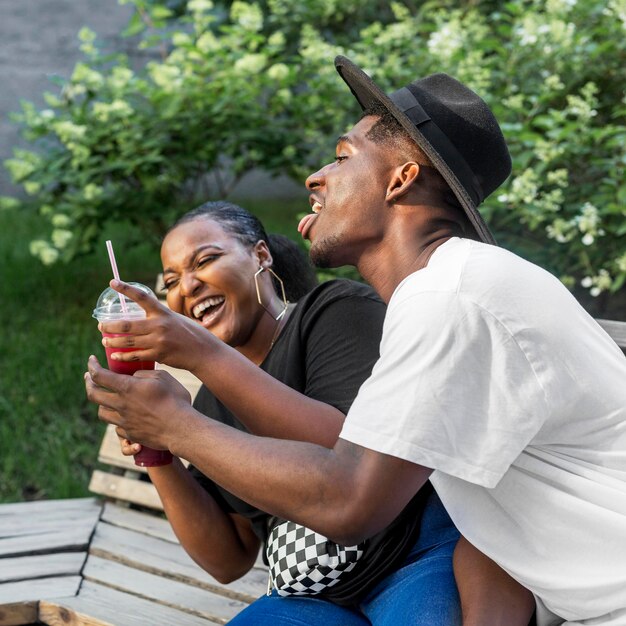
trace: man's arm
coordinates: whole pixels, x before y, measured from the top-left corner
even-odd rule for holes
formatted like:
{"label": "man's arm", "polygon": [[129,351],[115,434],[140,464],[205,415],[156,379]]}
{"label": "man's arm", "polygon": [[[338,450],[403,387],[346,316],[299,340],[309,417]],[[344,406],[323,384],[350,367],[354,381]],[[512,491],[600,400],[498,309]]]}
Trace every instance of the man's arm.
{"label": "man's arm", "polygon": [[255,437],[199,416],[185,421],[189,430],[172,441],[172,452],[190,460],[200,470],[231,492],[261,509],[312,528],[343,545],[355,544],[383,529],[392,521],[427,480],[430,470],[388,455],[380,454],[339,438],[333,450],[307,443]]}
{"label": "man's arm", "polygon": [[102,420],[119,425],[131,439],[158,448],[168,448],[176,455],[188,460],[206,475],[232,493],[264,511],[305,525],[344,545],[355,544],[381,530],[392,521],[427,480],[431,470],[403,460],[369,450],[340,439],[332,449],[309,443],[258,437],[239,431],[209,419],[193,409],[183,388],[164,372],[141,372],[132,377],[116,374],[104,369],[92,358],[85,378],[88,398],[100,406],[99,414]]}

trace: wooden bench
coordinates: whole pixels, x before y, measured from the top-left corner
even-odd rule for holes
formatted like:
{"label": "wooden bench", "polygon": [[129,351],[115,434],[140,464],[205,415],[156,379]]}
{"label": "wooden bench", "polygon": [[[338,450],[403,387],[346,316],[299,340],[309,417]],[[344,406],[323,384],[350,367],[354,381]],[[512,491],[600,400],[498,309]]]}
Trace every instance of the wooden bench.
{"label": "wooden bench", "polygon": [[[89,490],[104,497],[22,503],[0,505],[0,626],[43,624],[54,626],[193,626],[225,623],[267,589],[267,570],[259,560],[247,575],[228,585],[220,584],[192,561],[179,544],[168,523],[159,512],[163,509],[154,488],[148,481],[141,480],[143,470],[121,455],[113,428],[108,428],[97,459],[109,468],[94,471]],[[597,320],[621,348],[626,354],[626,322]],[[194,395],[200,383],[185,372],[169,369]]]}
{"label": "wooden bench", "polygon": [[[155,488],[150,482],[140,478],[147,470],[135,466],[133,460],[122,455],[113,427],[108,426],[97,459],[108,468],[93,471],[89,490],[105,498],[86,498],[0,505],[0,626],[38,624],[80,626],[196,626],[225,623],[267,590],[267,569],[259,559],[250,572],[240,579],[228,585],[221,584],[194,563],[179,544],[167,520],[160,514],[162,506]],[[195,395],[201,383],[187,372],[166,368]]]}

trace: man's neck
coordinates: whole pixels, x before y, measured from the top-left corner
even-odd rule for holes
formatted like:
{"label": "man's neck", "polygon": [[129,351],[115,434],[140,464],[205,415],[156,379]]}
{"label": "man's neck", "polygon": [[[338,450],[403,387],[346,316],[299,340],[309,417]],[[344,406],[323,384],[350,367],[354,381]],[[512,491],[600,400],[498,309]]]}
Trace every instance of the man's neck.
{"label": "man's neck", "polygon": [[388,229],[379,245],[373,246],[364,251],[357,264],[357,268],[362,276],[377,292],[384,301],[388,303],[397,286],[409,275],[426,267],[432,255],[436,249],[451,238],[460,235],[459,230],[451,222],[437,223],[432,220],[423,225],[416,224],[414,219],[398,219]]}

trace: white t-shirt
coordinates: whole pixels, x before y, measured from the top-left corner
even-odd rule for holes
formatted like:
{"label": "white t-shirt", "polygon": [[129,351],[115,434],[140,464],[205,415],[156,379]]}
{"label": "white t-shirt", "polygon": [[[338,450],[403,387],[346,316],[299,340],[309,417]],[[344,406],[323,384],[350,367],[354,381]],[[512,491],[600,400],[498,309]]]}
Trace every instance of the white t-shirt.
{"label": "white t-shirt", "polygon": [[614,342],[582,308],[560,282],[544,270],[498,247],[454,238],[436,249],[427,267],[407,277],[392,295],[384,325],[380,358],[349,411],[340,437],[359,445],[434,469],[431,481],[461,533],[536,595],[539,624],[578,624],[626,625],[626,359]]}

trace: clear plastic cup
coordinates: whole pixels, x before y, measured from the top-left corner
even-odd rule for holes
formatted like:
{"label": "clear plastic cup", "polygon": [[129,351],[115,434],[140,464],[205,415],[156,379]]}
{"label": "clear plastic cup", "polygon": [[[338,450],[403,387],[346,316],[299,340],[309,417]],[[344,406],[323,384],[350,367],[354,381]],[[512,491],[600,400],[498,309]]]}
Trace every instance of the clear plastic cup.
{"label": "clear plastic cup", "polygon": [[[126,298],[125,305],[126,311],[124,311],[120,299],[120,294],[109,287],[102,292],[92,315],[100,322],[123,320],[133,320],[145,318],[145,312],[138,304]],[[111,354],[115,352],[123,352],[132,351],[134,348],[113,348],[105,347],[107,363],[110,370],[120,374],[131,375],[140,370],[153,370],[155,366],[155,361],[119,361],[111,359]],[[173,458],[171,453],[167,450],[156,450],[143,445],[141,451],[134,456],[135,464],[139,466],[150,467],[166,465],[171,463]],[[154,294],[150,288],[140,283],[130,282],[130,284],[154,296]],[[102,332],[103,337],[111,337],[126,336],[126,333],[111,334]]]}

